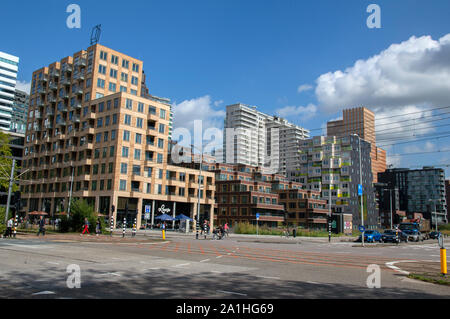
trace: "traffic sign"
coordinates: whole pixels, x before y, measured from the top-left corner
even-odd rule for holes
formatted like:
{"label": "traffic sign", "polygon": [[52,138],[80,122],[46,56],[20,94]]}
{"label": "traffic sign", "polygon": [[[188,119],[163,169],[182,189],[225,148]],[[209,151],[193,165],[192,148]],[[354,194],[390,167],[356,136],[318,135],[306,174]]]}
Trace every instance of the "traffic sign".
{"label": "traffic sign", "polygon": [[364,231],[365,233],[366,228],[363,226],[359,226],[359,231],[363,233]]}
{"label": "traffic sign", "polygon": [[359,184],[358,185],[358,196],[362,196],[363,194],[363,185]]}
{"label": "traffic sign", "polygon": [[259,220],[260,216],[260,214],[258,213],[256,213],[256,219]]}

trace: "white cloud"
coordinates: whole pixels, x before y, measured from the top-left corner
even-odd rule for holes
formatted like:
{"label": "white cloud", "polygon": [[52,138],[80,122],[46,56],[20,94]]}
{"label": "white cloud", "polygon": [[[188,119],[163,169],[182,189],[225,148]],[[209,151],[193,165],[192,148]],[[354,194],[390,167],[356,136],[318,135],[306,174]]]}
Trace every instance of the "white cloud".
{"label": "white cloud", "polygon": [[334,113],[342,109],[357,106],[365,106],[369,108],[385,111],[412,105],[420,107],[431,105],[436,107],[448,105],[448,93],[450,89],[450,33],[438,40],[433,40],[430,36],[412,37],[408,40],[399,44],[394,44],[380,53],[366,60],[359,60],[352,66],[343,71],[339,70],[321,75],[317,80],[316,94],[319,102],[319,106],[322,111],[328,113]]}
{"label": "white cloud", "polygon": [[16,85],[16,89],[20,90],[29,94],[31,89],[31,82],[21,81],[17,81]]}
{"label": "white cloud", "polygon": [[276,114],[284,118],[300,117],[300,119],[304,119],[303,120],[311,118],[315,116],[317,112],[317,106],[313,104],[310,104],[306,106],[287,106],[283,108],[279,109],[276,110]]}
{"label": "white cloud", "polygon": [[313,90],[313,86],[312,86],[308,84],[302,84],[304,85],[300,85],[298,88],[298,93],[300,93],[311,90],[312,88]]}

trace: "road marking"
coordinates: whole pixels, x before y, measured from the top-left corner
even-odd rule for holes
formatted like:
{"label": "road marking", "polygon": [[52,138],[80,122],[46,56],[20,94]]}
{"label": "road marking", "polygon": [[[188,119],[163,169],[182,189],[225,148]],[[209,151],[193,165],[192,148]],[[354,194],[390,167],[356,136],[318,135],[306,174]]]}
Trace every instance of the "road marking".
{"label": "road marking", "polygon": [[222,258],[224,256],[219,255],[221,256],[217,256],[216,258]]}
{"label": "road marking", "polygon": [[172,267],[181,267],[190,265],[190,263],[186,263],[184,264],[179,264]]}
{"label": "road marking", "polygon": [[42,291],[40,292],[31,294],[34,295],[50,295],[55,294],[55,292],[49,291]]}
{"label": "road marking", "polygon": [[418,262],[416,261],[406,260],[408,261],[401,261],[387,262],[385,265],[389,268],[394,270],[395,271],[408,275],[411,274],[408,272],[403,270],[393,265],[399,263],[403,263]]}
{"label": "road marking", "polygon": [[47,262],[48,264],[59,265],[59,263],[55,262]]}
{"label": "road marking", "polygon": [[210,259],[206,259],[199,262],[201,263],[205,262],[210,261]]}
{"label": "road marking", "polygon": [[257,278],[272,279],[278,280],[282,278],[279,277],[275,277],[265,276],[256,276]]}
{"label": "road marking", "polygon": [[108,276],[106,275],[112,276],[116,276],[120,277],[122,276],[118,273],[114,272],[115,273],[110,273],[100,274],[100,276]]}
{"label": "road marking", "polygon": [[307,281],[306,283],[317,285],[319,285],[319,283],[311,281]]}
{"label": "road marking", "polygon": [[213,273],[222,274],[222,272],[218,271],[210,271]]}
{"label": "road marking", "polygon": [[217,290],[217,292],[228,294],[231,294],[243,296],[247,296],[247,294],[245,294],[234,292],[225,291],[221,290]]}

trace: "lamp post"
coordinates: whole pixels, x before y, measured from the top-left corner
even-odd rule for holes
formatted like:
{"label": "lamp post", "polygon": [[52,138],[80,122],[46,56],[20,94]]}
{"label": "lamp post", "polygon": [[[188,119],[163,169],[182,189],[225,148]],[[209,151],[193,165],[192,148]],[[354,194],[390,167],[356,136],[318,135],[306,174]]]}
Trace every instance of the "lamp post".
{"label": "lamp post", "polygon": [[[200,153],[200,170],[198,184],[198,195],[197,212],[197,216],[196,238],[198,241],[199,237],[200,217],[200,200],[201,186],[202,172],[203,152],[191,144],[191,147],[197,149]],[[191,150],[191,154],[193,153]],[[202,182],[204,182],[203,179]]]}
{"label": "lamp post", "polygon": [[[361,139],[358,134],[353,134],[353,136],[357,137],[359,142],[359,163],[360,173],[359,171],[360,178],[360,182],[361,188],[363,183],[362,180],[362,169],[361,150]],[[360,196],[361,196],[361,226],[364,226],[364,220],[363,201],[363,191]],[[362,245],[364,248],[364,231],[362,234]]]}
{"label": "lamp post", "polygon": [[434,206],[435,222],[435,226],[436,232],[438,232],[438,228],[437,213],[437,208],[436,201],[439,201],[435,199],[429,199],[430,202],[433,202]]}

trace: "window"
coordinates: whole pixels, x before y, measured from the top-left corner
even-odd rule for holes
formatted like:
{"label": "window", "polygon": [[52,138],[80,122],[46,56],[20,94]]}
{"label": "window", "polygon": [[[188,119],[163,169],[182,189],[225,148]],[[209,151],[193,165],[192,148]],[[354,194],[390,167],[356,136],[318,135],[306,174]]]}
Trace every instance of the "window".
{"label": "window", "polygon": [[117,70],[111,69],[110,70],[110,77],[117,79]]}
{"label": "window", "polygon": [[95,149],[94,158],[97,159],[100,157],[100,149]]}
{"label": "window", "polygon": [[87,88],[91,87],[92,83],[92,79],[90,78],[86,80],[86,88]]}
{"label": "window", "polygon": [[136,127],[138,128],[142,128],[143,126],[143,119],[141,118],[137,118],[136,123]]}
{"label": "window", "polygon": [[114,55],[112,55],[111,58],[111,63],[117,65],[118,63],[118,57]]}
{"label": "window", "polygon": [[115,150],[114,146],[110,146],[110,157],[114,157]]}
{"label": "window", "polygon": [[127,158],[129,153],[129,148],[127,147],[122,147],[122,157]]}
{"label": "window", "polygon": [[116,138],[116,130],[112,130],[111,133],[111,140],[115,140]]}
{"label": "window", "polygon": [[163,164],[163,155],[161,154],[157,154],[157,163],[161,164],[162,162]]}
{"label": "window", "polygon": [[126,191],[126,184],[127,184],[126,180],[120,180],[120,184],[119,189],[122,191]]}
{"label": "window", "polygon": [[131,125],[131,115],[127,115],[127,113],[124,118],[124,124],[129,125]]}
{"label": "window", "polygon": [[105,85],[105,80],[101,79],[98,79],[97,86],[99,88],[100,88],[104,89]]}
{"label": "window", "polygon": [[98,164],[94,165],[93,166],[93,175],[97,175],[98,173]]}
{"label": "window", "polygon": [[137,91],[132,89],[130,90],[130,94],[137,96]]}
{"label": "window", "polygon": [[136,134],[135,143],[137,144],[141,144],[142,142],[142,135],[137,133]]}
{"label": "window", "polygon": [[103,51],[101,51],[100,54],[100,59],[105,60],[106,62],[107,58],[107,53]]}
{"label": "window", "polygon": [[166,119],[166,111],[162,109],[160,111],[160,118],[162,119]]}
{"label": "window", "polygon": [[127,93],[127,88],[124,86],[120,86],[120,92],[123,92]]}
{"label": "window", "polygon": [[129,61],[124,59],[123,61],[122,59],[122,67],[125,68],[129,69]]}
{"label": "window", "polygon": [[162,139],[158,139],[158,148],[159,148],[163,149],[164,147],[164,140]]}
{"label": "window", "polygon": [[98,73],[105,75],[106,73],[106,66],[100,65],[99,64],[99,68]]}
{"label": "window", "polygon": [[117,114],[113,114],[112,120],[113,120],[112,124],[115,125],[113,124],[117,124]]}
{"label": "window", "polygon": [[127,166],[129,166],[125,163],[121,163],[121,174],[127,174]]}
{"label": "window", "polygon": [[116,92],[116,84],[114,83],[109,83],[109,91],[114,92]]}
{"label": "window", "polygon": [[141,150],[137,149],[135,149],[134,154],[134,159],[136,160],[140,160],[141,158]]}
{"label": "window", "polygon": [[132,110],[133,102],[131,99],[127,99],[126,102],[126,108]]}
{"label": "window", "polygon": [[141,174],[141,169],[139,165],[133,165],[133,175],[140,176]]}
{"label": "window", "polygon": [[99,128],[103,127],[103,118],[99,118],[97,121],[97,128]]}
{"label": "window", "polygon": [[154,115],[156,115],[156,108],[152,106],[149,106],[149,114]]}
{"label": "window", "polygon": [[121,81],[126,82],[128,82],[128,74],[122,72],[121,75]]}
{"label": "window", "polygon": [[139,72],[139,64],[137,64],[133,63],[132,71],[140,73]]}
{"label": "window", "polygon": [[129,142],[130,140],[130,131],[124,130],[123,135],[123,140]]}
{"label": "window", "polygon": [[96,136],[96,143],[100,143],[101,141],[101,133],[97,133]]}
{"label": "window", "polygon": [[119,100],[120,99],[116,98],[114,100],[114,108],[118,108],[119,106]]}
{"label": "window", "polygon": [[134,85],[138,85],[138,78],[134,76],[132,76],[131,80],[131,84]]}
{"label": "window", "polygon": [[159,127],[159,133],[160,133],[164,134],[165,132],[165,125],[164,124],[160,124]]}
{"label": "window", "polygon": [[142,103],[138,103],[138,112],[143,113],[144,113],[144,104]]}

